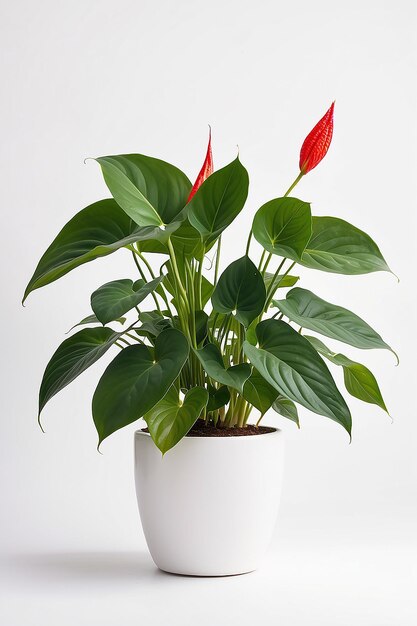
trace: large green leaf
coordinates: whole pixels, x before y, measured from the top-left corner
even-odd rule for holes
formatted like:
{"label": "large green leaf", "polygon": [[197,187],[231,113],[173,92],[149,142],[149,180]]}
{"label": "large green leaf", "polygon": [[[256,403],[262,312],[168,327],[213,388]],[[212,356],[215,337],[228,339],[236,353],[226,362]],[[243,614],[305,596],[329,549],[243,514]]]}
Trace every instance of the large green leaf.
{"label": "large green leaf", "polygon": [[247,341],[244,342],[244,351],[251,362],[263,377],[284,396],[321,415],[327,416],[343,426],[351,434],[351,417],[350,412],[343,398],[339,392],[327,367],[322,359],[308,341],[283,321],[267,320],[258,324],[256,331],[259,347],[254,346]]}
{"label": "large green leaf", "polygon": [[135,421],[153,408],[165,395],[178,376],[188,356],[189,347],[186,338],[178,329],[167,329],[157,336],[154,349],[141,345],[130,346],[121,351],[106,369],[99,382],[93,398],[93,417],[99,436],[99,445],[108,436],[119,429]]}
{"label": "large green leaf", "polygon": [[173,385],[164,398],[157,403],[151,410],[144,415],[145,420],[152,438],[156,445],[161,451],[164,454],[178,443],[188,432],[199,417],[207,403],[208,399],[208,394],[207,390],[200,387],[195,387],[187,391],[183,401],[180,400],[176,387]]}
{"label": "large green leaf", "polygon": [[46,403],[57,393],[65,387],[97,360],[112,346],[122,333],[118,333],[109,328],[97,327],[93,328],[82,329],[67,339],[60,345],[51,358],[45,370],[41,384],[39,395],[39,415]]}
{"label": "large green leaf", "polygon": [[387,412],[388,412],[376,379],[372,372],[364,365],[354,361],[339,353],[334,353],[322,342],[315,337],[305,336],[319,353],[321,354],[331,362],[339,366],[343,367],[344,380],[347,391],[353,396],[365,402],[375,404]]}
{"label": "large green leaf", "polygon": [[253,221],[253,233],[257,241],[269,252],[296,260],[301,256],[311,236],[312,229],[310,204],[293,197],[284,197],[270,200],[258,210]]}
{"label": "large green leaf", "polygon": [[306,328],[361,349],[369,349],[376,348],[392,350],[383,340],[380,335],[358,316],[349,310],[323,300],[310,291],[302,288],[294,288],[287,294],[286,299],[273,301],[274,305],[278,307],[289,319]]}
{"label": "large green leaf", "polygon": [[280,415],[289,419],[297,424],[298,428],[300,427],[298,413],[296,405],[290,400],[280,395],[273,403],[272,408]]}
{"label": "large green leaf", "polygon": [[111,321],[115,320],[132,309],[145,299],[149,294],[153,292],[164,278],[160,276],[148,282],[140,279],[135,282],[129,279],[122,279],[109,282],[98,288],[91,296],[91,306],[95,314],[101,323],[106,324]]}
{"label": "large green leaf", "polygon": [[78,266],[102,256],[108,255],[118,249],[138,241],[158,239],[166,240],[179,224],[168,225],[164,230],[154,227],[141,228],[125,214],[113,199],[107,199],[95,203],[85,208],[73,217],[63,228],[43,255],[25,291],[23,302],[30,292],[56,280]]}
{"label": "large green leaf", "polygon": [[261,274],[247,255],[230,264],[221,275],[219,279],[211,299],[214,310],[223,313],[233,313],[237,320],[246,327],[260,314],[263,309],[265,304],[266,292],[265,285]]}
{"label": "large green leaf", "polygon": [[237,157],[232,163],[210,175],[204,182],[193,197],[188,205],[188,218],[190,223],[201,235],[206,247],[216,239],[226,227],[230,225],[243,208],[247,197],[249,181],[248,174]]}
{"label": "large green leaf", "polygon": [[158,226],[172,222],[184,207],[191,189],[191,183],[184,173],[174,166],[161,160],[138,154],[100,157],[96,159],[101,167],[106,184],[115,200],[131,219],[141,226]]}
{"label": "large green leaf", "polygon": [[222,384],[235,389],[242,393],[244,384],[251,374],[251,366],[245,363],[225,368],[221,353],[217,346],[213,344],[208,344],[202,348],[194,351],[204,368],[209,377]]}
{"label": "large green leaf", "polygon": [[340,274],[355,275],[381,271],[391,271],[376,244],[367,234],[342,219],[331,217],[312,217],[313,230],[311,238],[304,252],[298,262],[307,267]]}
{"label": "large green leaf", "polygon": [[243,398],[252,405],[263,415],[269,410],[279,395],[279,393],[274,386],[270,385],[260,374],[257,370],[254,369],[250,377],[246,381],[243,388]]}

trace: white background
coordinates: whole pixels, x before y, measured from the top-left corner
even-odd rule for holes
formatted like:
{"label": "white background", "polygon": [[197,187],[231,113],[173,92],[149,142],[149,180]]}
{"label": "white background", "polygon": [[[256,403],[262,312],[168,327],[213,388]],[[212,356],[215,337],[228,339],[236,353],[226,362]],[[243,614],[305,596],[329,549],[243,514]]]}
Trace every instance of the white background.
{"label": "white background", "polygon": [[[413,1],[329,1],[113,1],[3,1],[0,6],[1,76],[1,270],[2,300],[0,465],[2,571],[0,625],[234,624],[410,626],[416,623],[415,584],[416,471],[415,272],[416,189],[415,8]],[[300,142],[336,98],[334,141],[324,162],[300,183],[296,195],[311,202],[314,214],[341,216],[373,235],[400,282],[387,273],[349,277],[302,270],[303,284],[328,300],[347,306],[373,324],[400,354],[400,367],[388,351],[359,352],[344,346],[342,351],[365,362],[377,375],[394,423],[379,408],[350,399],[354,423],[352,445],[340,426],[301,409],[301,431],[274,414],[268,420],[287,431],[286,473],[279,526],[264,568],[255,574],[227,579],[189,579],[158,573],[148,556],[137,514],[132,475],[132,425],[109,438],[99,456],[89,407],[94,387],[110,355],[52,400],[44,412],[45,436],[36,425],[37,394],[43,368],[70,326],[89,313],[89,293],[106,281],[135,274],[128,253],[123,251],[85,266],[29,297],[25,310],[20,305],[21,295],[38,259],[63,224],[85,205],[108,195],[97,165],[84,157],[138,151],[171,161],[195,178],[205,153],[208,123],[212,124],[215,167],[234,159],[237,144],[252,181],[247,206],[225,239],[223,263],[241,256],[253,214],[263,201],[282,194],[297,174]]]}

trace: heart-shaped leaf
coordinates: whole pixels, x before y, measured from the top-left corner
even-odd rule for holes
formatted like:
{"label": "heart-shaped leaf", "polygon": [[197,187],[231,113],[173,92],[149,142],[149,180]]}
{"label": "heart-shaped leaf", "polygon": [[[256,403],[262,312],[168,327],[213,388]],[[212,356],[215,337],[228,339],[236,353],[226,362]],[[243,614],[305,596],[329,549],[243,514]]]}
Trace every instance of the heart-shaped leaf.
{"label": "heart-shaped leaf", "polygon": [[173,222],[185,205],[192,185],[186,175],[173,165],[158,159],[138,154],[129,154],[103,157],[96,158],[101,167],[105,181],[113,197],[130,218],[140,226],[159,226]]}
{"label": "heart-shaped leaf", "polygon": [[365,365],[353,361],[347,357],[339,353],[334,353],[322,342],[315,337],[305,336],[319,353],[321,354],[331,362],[343,368],[345,386],[348,392],[353,396],[365,402],[375,404],[387,412],[388,412],[376,379],[372,372]]}
{"label": "heart-shaped leaf", "polygon": [[202,348],[194,351],[204,368],[209,377],[222,384],[236,389],[241,393],[243,392],[243,386],[245,382],[249,377],[251,373],[251,366],[245,363],[225,368],[221,353],[217,346],[213,344],[208,344]]}
{"label": "heart-shaped leaf", "polygon": [[391,350],[378,333],[371,328],[364,320],[349,310],[323,300],[310,291],[302,288],[294,288],[287,294],[286,299],[273,301],[274,306],[278,307],[288,318],[301,326],[358,348],[365,349],[379,348]]}
{"label": "heart-shaped leaf", "polygon": [[207,412],[211,412],[216,410],[226,405],[230,400],[230,393],[228,387],[224,386],[221,386],[217,389],[211,386],[208,387],[209,397],[207,407]]}
{"label": "heart-shaped leaf", "polygon": [[123,279],[112,281],[101,286],[91,295],[91,306],[95,314],[101,323],[105,324],[116,319],[136,306],[146,298],[149,294],[153,292],[163,279],[162,275],[146,283],[142,278],[134,282],[129,279]]}
{"label": "heart-shaped leaf", "polygon": [[249,178],[246,170],[237,158],[232,163],[210,175],[203,183],[193,197],[188,205],[188,219],[192,227],[200,233],[206,247],[216,239],[226,227],[230,225],[240,212],[245,204],[248,192]]}
{"label": "heart-shaped leaf", "polygon": [[293,197],[284,197],[270,200],[258,210],[253,221],[253,233],[257,241],[269,252],[295,260],[301,256],[311,236],[312,230],[310,204]]}
{"label": "heart-shaped leaf", "polygon": [[266,292],[265,285],[262,276],[249,257],[245,256],[230,264],[221,275],[211,298],[214,310],[223,313],[232,313],[240,323],[247,327],[261,312],[265,306]]}
{"label": "heart-shaped leaf", "polygon": [[308,341],[287,324],[281,321],[273,320],[265,320],[257,325],[256,331],[259,347],[254,346],[247,341],[244,342],[244,352],[257,370],[279,393],[318,414],[327,416],[343,426],[351,434],[351,417],[350,412],[333,379],[325,363]]}
{"label": "heart-shaped leaf", "polygon": [[144,345],[133,345],[126,348],[118,354],[105,371],[99,382],[93,398],[93,417],[99,436],[99,445],[108,436],[119,429],[135,421],[153,408],[165,395],[180,373],[182,368],[188,357],[189,347],[186,338],[178,329],[167,329],[157,336],[154,350]]}
{"label": "heart-shaped leaf", "polygon": [[144,415],[145,420],[152,438],[159,450],[164,454],[178,443],[188,432],[199,417],[207,403],[208,399],[208,394],[207,390],[200,387],[195,387],[187,391],[183,401],[180,400],[176,387],[173,385],[163,399],[158,402],[151,410]]}
{"label": "heart-shaped leaf", "polygon": [[112,198],[94,203],[81,211],[65,225],[41,258],[35,271],[25,291],[23,302],[30,292],[54,281],[63,276],[73,269],[96,258],[107,255],[123,247],[138,241],[158,239],[165,240],[179,227],[178,223],[167,226],[164,230],[157,227],[151,227],[141,228],[126,215]]}
{"label": "heart-shaped leaf", "polygon": [[251,376],[247,380],[243,388],[243,397],[259,411],[263,415],[269,410],[279,395],[279,393],[274,386],[270,385],[260,374],[257,370],[253,369]]}
{"label": "heart-shaped leaf", "polygon": [[300,427],[298,413],[296,405],[290,400],[280,395],[273,403],[272,408],[280,415],[289,419],[297,424],[298,428]]}
{"label": "heart-shaped leaf", "polygon": [[311,238],[304,252],[298,262],[306,267],[339,274],[356,275],[380,271],[391,271],[375,242],[364,232],[342,219],[333,217],[313,217],[312,221],[313,229]]}
{"label": "heart-shaped leaf", "polygon": [[118,333],[109,328],[96,327],[81,330],[67,339],[60,345],[51,358],[45,370],[41,384],[39,395],[39,415],[47,402],[55,395],[95,362],[115,343],[122,333]]}

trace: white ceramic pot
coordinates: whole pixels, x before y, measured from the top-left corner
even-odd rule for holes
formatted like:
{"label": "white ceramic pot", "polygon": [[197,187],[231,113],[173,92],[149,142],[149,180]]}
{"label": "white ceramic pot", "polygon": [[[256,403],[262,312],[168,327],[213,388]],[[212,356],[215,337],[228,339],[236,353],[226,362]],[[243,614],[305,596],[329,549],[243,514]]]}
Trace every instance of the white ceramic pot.
{"label": "white ceramic pot", "polygon": [[150,435],[139,430],[135,434],[135,472],[137,499],[144,532],[151,555],[156,565],[162,570],[173,573],[198,576],[220,576],[246,573],[255,570],[267,549],[276,521],[282,480],[283,458],[283,432],[278,430],[260,435],[225,437],[186,437],[163,457],[152,441]]}

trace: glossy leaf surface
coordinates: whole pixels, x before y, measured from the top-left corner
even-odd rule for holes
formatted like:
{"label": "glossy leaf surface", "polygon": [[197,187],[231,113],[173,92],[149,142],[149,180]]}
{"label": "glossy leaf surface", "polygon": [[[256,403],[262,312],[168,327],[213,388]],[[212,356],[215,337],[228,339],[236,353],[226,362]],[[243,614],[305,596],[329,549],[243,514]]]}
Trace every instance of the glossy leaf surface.
{"label": "glossy leaf surface", "polygon": [[286,299],[273,301],[274,305],[278,307],[288,318],[301,326],[361,349],[368,349],[377,348],[391,350],[378,333],[371,328],[367,323],[354,313],[342,307],[328,302],[320,298],[310,291],[302,288],[294,288],[287,294]]}
{"label": "glossy leaf surface", "polygon": [[261,312],[265,304],[266,292],[265,285],[262,276],[249,257],[245,256],[230,264],[221,275],[219,279],[211,299],[214,310],[221,313],[233,313],[237,320],[247,327]]}
{"label": "glossy leaf surface", "polygon": [[213,344],[207,344],[204,348],[194,351],[204,368],[207,374],[216,381],[222,384],[242,392],[244,383],[249,377],[251,373],[251,366],[246,363],[239,364],[231,367],[225,368],[222,356],[220,350]]}
{"label": "glossy leaf surface", "polygon": [[206,247],[220,235],[225,228],[231,224],[243,208],[247,197],[249,181],[247,172],[238,159],[209,176],[194,195],[188,206],[188,218],[190,223],[201,235]]}
{"label": "glossy leaf surface", "polygon": [[103,356],[121,335],[109,328],[97,327],[96,328],[82,329],[67,339],[60,345],[51,358],[45,370],[41,384],[39,395],[39,415],[46,403],[57,393],[69,384],[102,356]]}
{"label": "glossy leaf surface", "polygon": [[304,252],[298,262],[306,267],[339,274],[356,275],[380,271],[390,271],[376,243],[364,232],[340,218],[330,217],[313,217],[312,221],[313,229],[311,238]]}
{"label": "glossy leaf surface", "polygon": [[132,220],[142,227],[159,226],[173,222],[185,205],[191,188],[191,183],[184,173],[174,166],[162,160],[138,154],[121,155],[101,157],[96,159],[101,167],[105,181],[114,199]]}
{"label": "glossy leaf surface", "polygon": [[255,238],[268,252],[292,259],[297,260],[302,254],[309,241],[312,232],[310,204],[293,197],[283,197],[269,201],[258,210],[253,220],[253,233]]}
{"label": "glossy leaf surface", "polygon": [[209,385],[208,390],[209,394],[209,398],[207,406],[207,412],[214,411],[226,405],[230,400],[230,394],[229,390],[227,386],[221,386],[217,389]]}
{"label": "glossy leaf surface", "polygon": [[280,395],[273,403],[272,408],[280,415],[289,419],[297,424],[298,428],[300,427],[297,407],[292,401]]}
{"label": "glossy leaf surface", "polygon": [[162,275],[146,283],[142,278],[134,282],[129,279],[123,279],[112,281],[101,286],[91,295],[91,306],[95,314],[101,323],[105,324],[118,318],[129,311],[143,301],[149,294],[153,292],[163,279]]}
{"label": "glossy leaf surface", "polygon": [[334,353],[322,342],[315,337],[305,336],[316,350],[331,362],[343,368],[345,386],[348,392],[354,397],[368,403],[375,404],[387,412],[388,412],[376,379],[372,372],[364,365],[354,361],[339,353]]}
{"label": "glossy leaf surface", "polygon": [[351,416],[348,408],[343,398],[339,392],[327,367],[322,359],[307,340],[284,322],[275,320],[267,320],[258,324],[256,330],[259,346],[254,346],[245,340],[244,351],[251,362],[267,382],[277,389],[279,393],[318,414],[326,416],[340,424],[351,434]]}
{"label": "glossy leaf surface", "polygon": [[119,429],[135,421],[153,408],[165,395],[178,376],[188,356],[189,347],[185,336],[179,331],[175,329],[168,329],[159,334],[156,339],[154,350],[144,345],[133,345],[122,350],[110,364],[105,371],[99,382],[93,398],[93,417],[99,437],[99,444],[108,436]]}
{"label": "glossy leaf surface", "polygon": [[243,397],[259,411],[263,415],[269,410],[279,395],[279,393],[276,388],[267,382],[255,368],[245,383],[243,390]]}
{"label": "glossy leaf surface", "polygon": [[151,410],[144,415],[145,420],[152,438],[156,445],[161,451],[164,454],[181,440],[188,432],[199,417],[207,403],[208,399],[208,394],[207,390],[200,387],[194,387],[187,392],[182,402],[174,384],[163,399],[158,402]]}
{"label": "glossy leaf surface", "polygon": [[65,225],[41,258],[35,271],[25,291],[24,301],[30,292],[54,281],[81,265],[102,256],[105,256],[127,245],[140,241],[158,239],[165,240],[179,225],[168,226],[164,231],[154,227],[141,228],[126,215],[112,198],[94,203],[81,211]]}

